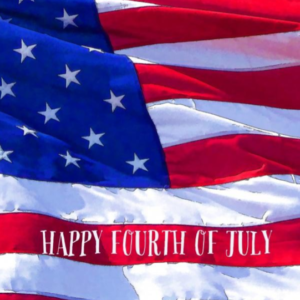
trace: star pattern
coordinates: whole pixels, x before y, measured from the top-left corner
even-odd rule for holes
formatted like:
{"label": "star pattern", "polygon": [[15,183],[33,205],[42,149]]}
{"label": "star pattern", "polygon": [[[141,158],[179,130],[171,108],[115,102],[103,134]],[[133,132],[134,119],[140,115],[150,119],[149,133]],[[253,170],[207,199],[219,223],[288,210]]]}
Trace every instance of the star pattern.
{"label": "star pattern", "polygon": [[13,153],[15,151],[4,151],[1,146],[0,144],[0,161],[3,160],[7,161],[11,163],[11,161],[9,157],[9,155]]}
{"label": "star pattern", "polygon": [[90,134],[89,136],[81,137],[84,139],[88,141],[89,141],[89,150],[93,145],[97,145],[104,146],[100,139],[104,134],[105,136],[105,133],[95,134],[92,128],[90,128]]}
{"label": "star pattern", "polygon": [[66,153],[66,155],[60,154],[59,155],[65,159],[66,159],[66,163],[65,167],[69,166],[71,164],[75,165],[76,167],[80,168],[80,167],[77,162],[81,160],[81,159],[76,158],[71,156],[68,150]]}
{"label": "star pattern", "polygon": [[44,116],[45,116],[45,125],[48,121],[53,120],[55,120],[59,122],[60,121],[56,115],[56,113],[62,108],[51,109],[51,108],[48,104],[47,102],[46,104],[46,109],[45,111],[37,112],[40,114]]}
{"label": "star pattern", "polygon": [[104,101],[110,104],[111,104],[112,108],[112,112],[114,112],[115,111],[117,107],[119,107],[123,109],[126,109],[122,103],[121,101],[122,101],[125,96],[126,95],[117,96],[119,97],[115,96],[115,95],[111,89],[110,91],[110,99],[105,99]]}
{"label": "star pattern", "polygon": [[37,137],[36,132],[37,131],[31,130],[25,126],[24,125],[22,126],[17,126],[17,128],[21,129],[23,131],[23,135],[25,136],[28,135],[32,135],[36,137]]}
{"label": "star pattern", "polygon": [[21,63],[28,57],[34,59],[36,59],[34,55],[32,54],[32,50],[38,45],[34,44],[36,45],[27,46],[24,42],[25,41],[21,40],[21,48],[17,49],[14,49],[14,51],[20,54],[21,54]]}
{"label": "star pattern", "polygon": [[[154,154],[152,136],[147,132],[154,129],[151,122],[150,127],[147,111],[139,95],[133,92],[136,88],[136,75],[126,59],[115,60],[101,49],[107,51],[104,43],[89,43],[86,39],[76,45],[92,45],[73,48],[71,43],[61,42],[62,39],[52,36],[47,32],[30,31],[17,26],[1,23],[11,37],[3,44],[3,55],[0,55],[0,100],[0,126],[3,130],[3,150],[0,144],[0,164],[8,176],[22,177],[34,180],[76,183],[93,185],[122,186],[128,187],[137,185],[160,184],[156,177],[162,171],[156,165],[146,164],[149,160],[154,161],[161,156]],[[55,7],[47,22],[52,23],[56,30],[66,36],[73,32],[80,32],[74,27],[80,26],[85,17],[81,11],[79,15],[69,6],[62,6],[63,1]],[[27,3],[33,11],[41,4],[35,0],[13,0],[20,11],[26,11]],[[0,15],[0,21],[18,23],[21,17],[17,15]],[[144,154],[145,144],[152,154]],[[74,30],[62,30],[72,26]],[[133,176],[139,172],[144,176]],[[88,54],[92,52],[98,52],[102,54]],[[116,61],[119,65],[115,68]]]}
{"label": "star pattern", "polygon": [[145,163],[150,159],[146,158],[148,159],[139,159],[139,158],[135,152],[134,156],[134,160],[132,161],[128,161],[125,163],[132,165],[133,167],[133,174],[140,169],[145,170],[143,171],[147,171],[149,170],[145,167]]}
{"label": "star pattern", "polygon": [[65,65],[66,69],[66,72],[67,73],[58,75],[60,77],[65,79],[66,81],[66,87],[67,89],[72,82],[77,84],[80,85],[80,83],[77,79],[76,77],[79,72],[81,72],[81,70],[77,70],[72,72],[69,68],[68,65]]}
{"label": "star pattern", "polygon": [[12,88],[16,83],[16,82],[8,84],[5,82],[3,78],[1,78],[1,87],[0,85],[1,99],[3,99],[6,95],[10,95],[14,97],[15,97],[15,95],[13,91],[12,92]]}
{"label": "star pattern", "polygon": [[73,26],[78,27],[74,21],[74,19],[78,17],[78,13],[77,15],[68,15],[67,11],[64,8],[63,17],[59,17],[55,19],[59,20],[63,22],[63,27],[64,29],[70,25]]}
{"label": "star pattern", "polygon": [[[32,52],[37,45],[35,44],[27,46],[23,39],[21,41],[21,48],[13,50],[21,55],[21,62],[22,64],[27,57],[34,59],[36,59]],[[80,85],[80,83],[76,77],[82,70],[71,71],[68,65],[66,63],[66,73],[57,75],[66,80],[66,89],[72,83]],[[92,128],[90,128],[90,135],[81,137],[89,142],[88,149],[92,148],[95,145],[104,146],[101,139],[106,133],[100,133],[96,134]],[[113,112],[118,108],[126,109],[122,102],[125,95],[116,96],[112,90],[110,90],[110,98],[103,100],[110,104]],[[52,109],[47,102],[45,111],[37,112],[45,117],[45,124],[51,120],[60,121],[56,114],[61,108]],[[150,159],[141,159],[134,153],[134,160],[125,162],[133,166],[133,174],[135,173],[140,169],[145,171],[149,171],[144,164]],[[2,77],[0,89],[1,93],[1,99],[8,95],[15,96],[11,88],[16,84],[16,82],[7,84]],[[79,168],[80,168],[78,162],[82,159],[74,158],[67,150],[66,155],[58,154],[66,160],[66,167],[72,164]],[[69,16],[64,9],[64,17],[59,19],[64,21],[64,26],[73,25],[73,21],[78,15]],[[30,129],[24,125],[22,126],[16,126],[23,131],[23,136],[30,135],[38,138],[35,130]],[[5,160],[11,162],[8,155],[14,152],[12,151],[3,151],[0,145],[0,160]],[[87,47],[91,53],[93,51],[103,52],[101,49]]]}

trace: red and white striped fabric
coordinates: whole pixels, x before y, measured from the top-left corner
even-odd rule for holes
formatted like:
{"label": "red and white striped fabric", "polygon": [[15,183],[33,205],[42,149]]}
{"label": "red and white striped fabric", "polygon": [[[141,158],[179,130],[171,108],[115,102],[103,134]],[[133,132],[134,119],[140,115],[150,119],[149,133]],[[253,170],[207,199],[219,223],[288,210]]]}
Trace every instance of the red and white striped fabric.
{"label": "red and white striped fabric", "polygon": [[[224,1],[216,0],[200,1],[196,0],[182,1],[166,0],[144,1],[99,1],[97,5],[101,23],[107,33],[116,53],[129,56],[135,64],[146,102],[165,151],[172,187],[181,187],[183,182],[186,186],[223,185],[204,189],[195,188],[166,192],[200,206],[202,222],[216,226],[237,224],[237,216],[229,215],[227,221],[222,218],[227,214],[217,205],[209,218],[204,217],[207,201],[214,201],[231,208],[231,213],[235,214],[243,208],[243,217],[255,216],[259,212],[260,217],[254,221],[274,222],[266,211],[261,210],[264,206],[268,210],[276,203],[282,212],[294,205],[285,204],[293,188],[298,189],[297,183],[298,177],[293,174],[300,174],[300,152],[298,147],[300,134],[300,94],[299,90],[300,66],[300,3],[287,1]],[[134,285],[142,299],[161,299],[165,296],[176,299],[279,299],[287,297],[293,299],[299,291],[293,282],[297,278],[284,272],[282,268],[240,269],[193,265],[173,265],[134,266],[131,270],[141,285]],[[180,216],[186,211],[189,216],[185,222],[192,223],[193,214],[180,207]],[[169,208],[173,215],[178,206],[170,203]],[[163,219],[166,223],[177,224],[176,220]],[[287,186],[280,194],[278,187],[282,185]],[[147,284],[153,292],[148,298]],[[296,193],[294,200],[299,203],[300,195]],[[257,210],[254,214],[251,207],[255,202]],[[215,193],[224,195],[221,201]],[[281,220],[290,220],[286,214]],[[279,174],[291,174],[286,176],[274,176]],[[164,204],[160,203],[155,206],[159,208]],[[247,225],[247,221],[243,219],[242,224]],[[292,283],[287,286],[282,281]],[[208,192],[203,200],[204,191]],[[183,273],[186,278],[183,283]]]}
{"label": "red and white striped fabric", "polygon": [[[41,227],[47,216],[73,223],[83,224],[87,229],[94,224],[146,224],[201,225],[218,227],[274,226],[300,218],[300,94],[299,89],[300,67],[300,2],[284,0],[274,1],[177,0],[135,1],[97,0],[99,18],[117,54],[130,56],[135,64],[146,102],[164,148],[174,189],[164,190],[149,189],[143,190],[110,189],[53,183],[44,183],[1,176],[0,181],[0,210],[3,215],[26,213],[39,214]],[[206,300],[239,299],[297,299],[300,292],[298,281],[300,267],[291,256],[289,264],[258,267],[239,267],[204,264],[166,263],[132,266],[103,266],[31,253],[23,254],[15,252],[0,256],[0,299],[24,300],[81,299],[171,300],[188,299]],[[181,189],[179,182],[191,187]]]}
{"label": "red and white striped fabric", "polygon": [[[15,224],[23,211],[29,218],[34,213],[40,215],[37,227],[47,229],[45,217],[48,216],[67,221],[71,227],[82,224],[87,231],[92,224],[155,224],[200,225],[222,227],[238,226],[242,229],[246,226],[268,224],[272,228],[280,221],[292,220],[300,217],[300,204],[299,200],[300,186],[292,182],[288,182],[289,178],[279,178],[263,177],[212,187],[163,190],[139,190],[109,189],[76,185],[44,183],[1,176],[0,184],[1,198],[0,210],[5,214],[0,215],[2,226],[6,226],[3,217],[15,214]],[[180,263],[175,264],[163,263],[149,265],[121,266],[102,266],[79,262],[64,258],[32,254],[19,254],[15,247],[14,253],[1,255],[0,291],[3,293],[34,294],[70,299],[149,299],[228,299],[283,299],[287,297],[295,300],[299,292],[298,277],[300,273],[300,266],[262,267],[248,268]],[[37,223],[28,223],[26,230],[15,232],[14,224],[6,234],[13,233],[5,245],[1,244],[3,240],[3,232],[0,238],[1,249],[15,244],[29,246],[40,244],[40,240],[33,241],[30,237],[30,226]],[[18,244],[12,236],[18,235]],[[58,222],[53,220],[52,227]],[[285,232],[288,237],[290,232]]]}
{"label": "red and white striped fabric", "polygon": [[[234,0],[229,3],[214,1],[170,1],[158,0],[150,3],[145,1],[104,1],[98,0],[97,5],[101,23],[107,33],[116,53],[130,56],[135,64],[145,100],[148,104],[150,114],[156,126],[164,149],[172,187],[201,186],[226,183],[261,176],[280,174],[300,174],[300,160],[299,119],[300,99],[298,80],[300,73],[300,54],[298,50],[300,45],[299,13],[295,11],[300,4],[290,5],[284,0],[274,6],[267,3],[257,5],[256,1],[249,1],[241,4]],[[189,108],[175,104],[187,104]]]}

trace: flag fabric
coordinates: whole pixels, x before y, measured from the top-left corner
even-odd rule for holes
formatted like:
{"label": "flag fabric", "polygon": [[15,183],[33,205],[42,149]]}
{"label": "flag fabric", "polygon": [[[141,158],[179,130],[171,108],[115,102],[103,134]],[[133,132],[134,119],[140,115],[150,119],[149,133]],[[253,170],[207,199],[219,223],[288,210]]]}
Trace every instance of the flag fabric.
{"label": "flag fabric", "polygon": [[[91,185],[126,187],[163,187],[168,185],[167,173],[159,140],[144,103],[133,65],[129,59],[121,56],[116,58],[109,54],[99,55],[95,53],[90,53],[88,49],[59,41],[37,33],[5,23],[1,23],[2,35],[1,77],[2,81],[1,90],[2,138],[0,144],[2,148],[2,160],[1,173],[22,178],[60,182],[79,183]],[[148,172],[146,161],[152,163]]]}
{"label": "flag fabric", "polygon": [[[16,29],[10,24],[1,23],[9,39],[3,33],[3,39],[7,39],[2,58],[2,69],[9,68],[18,61],[21,66],[10,71],[17,73],[10,77],[1,76],[2,112],[18,120],[13,122],[13,132],[28,134],[44,129],[47,137],[55,138],[67,144],[63,147],[49,148],[43,138],[36,139],[37,144],[28,147],[33,154],[29,154],[17,145],[21,140],[11,139],[9,144],[1,143],[3,155],[6,160],[18,160],[13,164],[3,163],[2,174],[37,180],[79,183],[112,187],[175,188],[221,184],[260,176],[282,174],[300,174],[300,162],[298,158],[300,147],[297,129],[297,115],[300,101],[297,82],[299,66],[282,66],[292,63],[286,54],[274,69],[274,62],[260,62],[265,55],[264,44],[272,42],[272,37],[279,45],[286,42],[286,35],[281,42],[278,32],[294,33],[295,44],[299,43],[298,27],[297,22],[249,17],[237,17],[231,14],[209,13],[206,19],[201,18],[202,10],[183,11],[177,8],[147,7],[128,9],[107,12],[111,4],[99,2],[101,23],[115,50],[123,48],[121,53],[135,55],[143,59],[148,59],[147,54],[166,58],[165,64],[131,64],[126,57],[110,58],[111,78],[102,70],[106,65],[96,65],[95,53],[88,55],[89,50],[77,49],[74,44],[65,47],[57,41],[51,42],[37,33],[23,29]],[[240,36],[247,39],[260,37],[261,45],[254,48],[256,59],[261,65],[249,68],[251,53],[246,55],[248,63],[238,59],[233,70],[200,69],[201,63],[191,68],[185,60],[185,56],[193,57],[199,54],[198,48],[203,48],[210,54],[210,46],[200,44],[206,39],[235,43]],[[195,20],[203,22],[201,32],[212,32],[211,36],[184,36],[185,41],[176,40],[171,31],[167,28],[168,35],[155,33],[159,18],[161,14],[172,19],[178,14],[183,17],[196,14]],[[74,35],[77,43],[83,43],[80,36],[85,36],[85,30],[77,35],[72,32],[80,27],[80,15],[50,18],[56,26],[63,26],[62,31],[72,28],[69,42]],[[164,104],[148,109],[156,129],[149,117],[144,104],[180,98],[195,99],[196,110]],[[131,26],[129,20],[139,21],[139,15],[158,15],[147,25],[149,37],[145,42],[140,37],[140,26]],[[43,81],[37,85],[34,80],[26,80],[26,87],[16,76],[24,76],[30,63],[33,76],[38,72],[34,68],[44,67],[39,79],[47,79],[47,85]],[[83,112],[80,97],[87,97],[85,91],[89,91],[91,105],[85,105]],[[252,122],[243,123],[241,110],[250,111]],[[105,117],[103,129],[93,125],[99,112],[99,118]],[[91,32],[100,30],[99,40],[107,41],[106,36],[99,26],[98,30],[92,28]],[[166,46],[167,52],[173,53],[176,60],[179,56],[181,66],[163,51]],[[237,104],[235,115],[240,117],[231,116],[232,112],[227,103]],[[24,100],[18,101],[19,96],[29,99],[35,98],[39,105]],[[121,68],[120,60],[129,66],[119,70],[115,69],[115,62]],[[94,120],[85,124],[80,112]],[[49,65],[47,60],[52,54],[57,62]],[[14,23],[22,25],[25,17],[18,17]],[[51,33],[47,21],[41,31]],[[33,29],[38,25],[30,20],[27,27]],[[63,106],[60,97],[67,98],[71,101]],[[97,74],[94,79],[89,75],[102,72],[107,81]],[[191,41],[199,44],[194,48],[185,44]],[[20,117],[24,110],[29,121]],[[35,14],[33,2],[27,4]],[[232,21],[237,27],[232,36]],[[200,33],[190,28],[183,32]],[[110,21],[125,17],[124,22]],[[56,9],[59,2],[55,1],[51,8]],[[80,59],[86,61],[86,68],[80,63]],[[125,23],[118,29],[110,27]],[[191,22],[186,22],[187,26],[197,26]],[[107,147],[99,138],[108,141]],[[39,97],[44,92],[42,105]],[[27,3],[23,3],[18,4],[18,9]],[[52,43],[54,50],[46,46]],[[101,59],[111,57],[104,54]],[[33,149],[38,149],[39,153],[34,153]],[[277,123],[276,131],[272,124]],[[217,28],[223,28],[220,34]],[[66,89],[61,93],[64,84]],[[135,93],[137,99],[130,93]],[[216,27],[217,19],[220,24]],[[100,152],[98,146],[103,147]]]}
{"label": "flag fabric", "polygon": [[[15,225],[20,224],[21,214],[40,214],[39,223],[22,224],[26,230],[13,231],[16,227],[1,233],[1,249],[11,248],[10,253],[1,255],[1,293],[35,294],[66,299],[74,298],[85,299],[152,299],[171,299],[192,297],[196,299],[226,299],[226,295],[231,299],[263,299],[268,297],[272,299],[288,297],[295,300],[299,292],[298,283],[299,265],[283,265],[275,267],[237,267],[208,264],[182,263],[160,263],[123,266],[108,266],[89,264],[55,256],[20,252],[28,246],[41,246],[41,240],[30,240],[31,234],[37,232],[34,226],[38,224],[39,228],[48,229],[43,216],[48,216],[63,220],[71,225],[81,225],[88,230],[92,224],[105,225],[117,224],[122,225],[157,224],[198,225],[220,227],[239,227],[268,224],[272,226],[280,222],[299,218],[299,185],[279,179],[264,177],[212,187],[163,190],[149,189],[145,190],[109,189],[98,187],[88,187],[80,185],[56,184],[45,182],[38,182],[10,177],[1,177],[1,217],[15,216]],[[293,260],[298,255],[290,256],[282,253],[282,258],[287,257]],[[8,229],[10,224],[1,219],[1,223]],[[19,240],[12,238],[12,232],[18,235]],[[284,231],[288,237],[290,232]]]}
{"label": "flag fabric", "polygon": [[[299,131],[294,127],[299,121],[298,115],[300,102],[297,84],[299,73],[299,17],[288,8],[284,8],[284,1],[277,4],[272,13],[265,10],[258,12],[249,4],[249,9],[232,1],[231,5],[244,13],[237,14],[226,5],[210,3],[206,5],[199,1],[190,1],[185,4],[175,1],[157,1],[153,3],[129,1],[123,4],[122,1],[98,1],[98,7],[100,20],[111,41],[116,53],[133,56],[145,99],[148,104],[160,101],[180,100],[181,102],[192,102],[195,111],[162,103],[149,111],[156,126],[165,152],[171,187],[196,186],[218,184],[258,176],[280,174],[299,174],[298,166],[288,166],[287,161],[282,161],[283,153],[290,153],[285,157],[298,164],[298,158],[282,145],[289,141],[297,144],[298,140],[281,139],[281,136],[299,138]],[[209,4],[219,6],[208,10]],[[195,169],[200,170],[201,175],[197,176]],[[139,22],[140,26],[134,26],[135,22]],[[222,155],[216,155],[219,151]]]}
{"label": "flag fabric", "polygon": [[[160,0],[148,2],[141,1],[39,0],[0,0],[0,129],[1,214],[0,219],[0,299],[142,299],[297,299],[299,268],[299,238],[300,163],[299,116],[300,102],[299,85],[300,3],[282,0],[275,3],[251,1],[182,1]],[[101,245],[104,256],[80,256],[79,242],[74,247],[75,255],[64,255],[64,247],[52,257],[42,249],[41,234],[43,230],[64,231],[112,229],[146,230],[150,224],[161,231],[171,228],[187,230],[187,240],[196,229],[210,228],[225,231],[271,231],[275,246],[270,256],[251,258],[236,254],[233,261],[220,254],[195,258],[192,254],[182,259],[179,255],[136,258],[109,256],[111,244],[104,236]],[[249,243],[244,239],[242,243],[245,251]],[[259,245],[268,239],[260,236]],[[218,244],[223,245],[222,236],[218,237]],[[161,238],[157,238],[158,245],[163,247]]]}
{"label": "flag fabric", "polygon": [[7,23],[14,24],[21,27],[44,34],[72,43],[79,45],[100,49],[109,52],[113,52],[106,34],[102,29],[99,23],[97,11],[95,9],[95,4],[93,0],[76,1],[62,0],[41,0],[37,1],[29,0],[24,0],[10,1],[0,0],[1,20]]}

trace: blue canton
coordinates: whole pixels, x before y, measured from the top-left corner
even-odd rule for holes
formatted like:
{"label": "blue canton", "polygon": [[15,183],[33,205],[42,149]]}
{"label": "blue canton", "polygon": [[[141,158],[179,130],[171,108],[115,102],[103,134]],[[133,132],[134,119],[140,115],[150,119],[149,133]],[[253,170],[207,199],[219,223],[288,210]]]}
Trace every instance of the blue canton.
{"label": "blue canton", "polygon": [[101,53],[22,28],[6,22],[0,22],[0,164],[0,173],[17,177],[45,181],[77,183],[113,187],[145,188],[150,187],[164,188],[169,186],[168,175],[163,153],[156,130],[148,114],[134,66],[127,57]]}
{"label": "blue canton", "polygon": [[8,22],[34,31],[43,33],[59,39],[80,45],[100,49],[106,52],[113,53],[109,40],[101,26],[98,15],[96,5],[94,0],[0,0],[0,20]]}

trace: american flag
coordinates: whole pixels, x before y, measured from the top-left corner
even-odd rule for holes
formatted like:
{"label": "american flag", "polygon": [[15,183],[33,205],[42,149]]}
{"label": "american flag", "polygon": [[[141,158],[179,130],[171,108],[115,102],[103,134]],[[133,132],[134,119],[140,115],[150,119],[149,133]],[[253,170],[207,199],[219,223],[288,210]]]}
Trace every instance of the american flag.
{"label": "american flag", "polygon": [[[0,300],[104,299],[145,300],[298,299],[300,291],[298,280],[300,273],[299,246],[300,184],[300,66],[300,2],[284,0],[272,1],[244,0],[158,0],[152,1],[102,0],[0,0],[0,291]],[[196,263],[192,260],[128,261],[114,261],[109,255],[106,261],[43,254],[41,241],[35,235],[46,229],[77,228],[88,229],[96,226],[146,228],[149,223],[162,228],[174,226],[192,231],[195,226],[222,229],[267,228],[281,233],[272,257],[266,260],[238,258],[231,263],[216,254],[213,258]]]}

